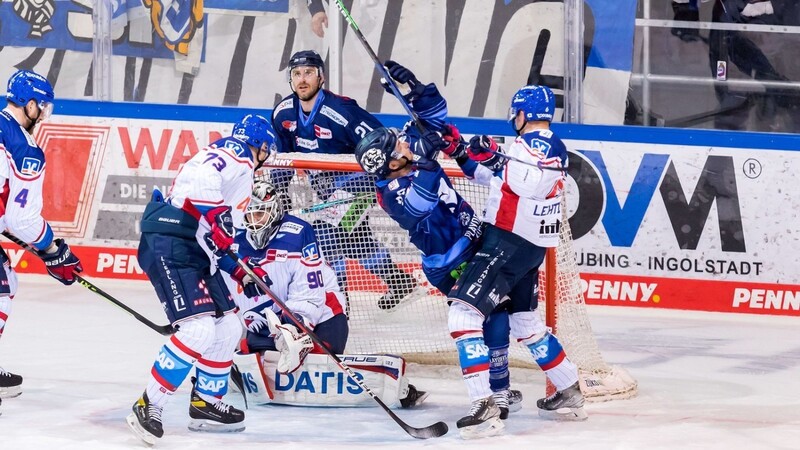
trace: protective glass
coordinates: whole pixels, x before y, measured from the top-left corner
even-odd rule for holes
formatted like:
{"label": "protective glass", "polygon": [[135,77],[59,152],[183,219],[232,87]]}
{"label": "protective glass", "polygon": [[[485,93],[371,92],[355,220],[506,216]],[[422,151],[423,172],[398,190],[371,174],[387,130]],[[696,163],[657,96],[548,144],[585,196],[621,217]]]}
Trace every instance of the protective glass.
{"label": "protective glass", "polygon": [[40,110],[40,120],[44,120],[48,119],[51,115],[54,107],[53,103],[42,101],[37,104]]}

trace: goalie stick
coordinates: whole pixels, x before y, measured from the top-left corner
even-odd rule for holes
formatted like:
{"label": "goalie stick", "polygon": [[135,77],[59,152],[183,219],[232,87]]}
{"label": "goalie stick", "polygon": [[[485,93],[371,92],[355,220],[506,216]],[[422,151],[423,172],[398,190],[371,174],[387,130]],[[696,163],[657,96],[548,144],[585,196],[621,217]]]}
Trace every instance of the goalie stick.
{"label": "goalie stick", "polygon": [[415,125],[422,135],[426,131],[417,113],[411,109],[410,105],[405,101],[396,84],[368,42],[358,26],[341,0],[336,0],[336,4],[339,10],[354,32],[374,63],[376,68],[381,74],[397,99],[399,100],[406,112],[411,118]]}
{"label": "goalie stick", "polygon": [[[74,273],[75,278],[80,285],[95,293],[127,312],[144,325],[164,336],[168,336],[176,332],[171,325],[159,325],[151,321],[125,304],[118,300],[78,274]],[[3,231],[2,235],[25,250],[39,257],[40,257],[39,251],[7,231]]]}
{"label": "goalie stick", "polygon": [[416,439],[425,439],[443,436],[448,432],[448,425],[441,421],[426,427],[420,428],[410,426],[401,419],[374,393],[358,378],[351,368],[344,363],[337,355],[330,351],[318,337],[300,320],[295,316],[282,300],[277,297],[269,288],[235,252],[228,250],[227,255],[235,261],[254,281],[274,302],[300,330],[308,335],[315,344],[335,362],[342,371],[365,392],[407,433]]}

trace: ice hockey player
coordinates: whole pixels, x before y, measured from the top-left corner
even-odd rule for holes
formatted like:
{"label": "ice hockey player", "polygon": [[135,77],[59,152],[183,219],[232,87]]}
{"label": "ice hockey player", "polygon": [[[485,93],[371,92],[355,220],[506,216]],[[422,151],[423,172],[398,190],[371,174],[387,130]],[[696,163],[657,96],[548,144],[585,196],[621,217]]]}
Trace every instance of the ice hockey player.
{"label": "ice hockey player", "polygon": [[[0,209],[0,229],[6,230],[37,249],[50,275],[65,285],[70,285],[75,281],[74,272],[82,272],[81,263],[63,239],[56,239],[48,222],[42,217],[45,165],[45,153],[34,140],[33,133],[36,125],[49,117],[53,110],[54,94],[51,84],[41,75],[24,69],[13,74],[8,82],[6,95],[7,105],[0,113],[0,150],[4,155],[0,164],[0,184],[5,186]],[[17,291],[17,278],[6,252],[0,249],[0,337],[12,309],[12,301]],[[0,367],[0,399],[14,397],[21,394],[22,377],[6,371]]]}
{"label": "ice hockey player", "polygon": [[[293,93],[282,100],[273,110],[272,122],[278,136],[278,151],[335,154],[352,154],[357,143],[366,133],[382,125],[376,118],[359,106],[355,100],[337,95],[323,88],[325,80],[324,63],[320,55],[310,49],[293,54],[289,61],[289,84]],[[362,175],[326,171],[312,174],[311,184],[322,202],[338,202],[336,206],[328,208],[312,223],[317,233],[322,253],[334,269],[343,288],[347,289],[345,258],[357,259],[362,266],[380,278],[387,286],[388,292],[378,300],[379,307],[390,309],[403,299],[421,292],[415,279],[396,265],[392,260],[387,248],[372,237],[367,211],[374,202],[374,197],[362,195],[372,191],[372,181]],[[272,182],[280,192],[284,192],[294,172],[287,170],[272,170]],[[346,199],[356,199],[350,203]]]}
{"label": "ice hockey player", "polygon": [[[237,234],[235,241],[245,263],[259,267],[268,274],[270,289],[289,309],[325,343],[328,350],[339,355],[344,353],[349,331],[345,308],[345,298],[338,285],[335,273],[320,253],[315,232],[309,223],[284,212],[282,203],[276,190],[268,181],[257,180],[254,185],[252,197],[244,218],[244,231]],[[251,396],[256,402],[268,402],[306,406],[345,406],[371,404],[372,400],[365,395],[352,395],[352,387],[338,379],[345,376],[323,351],[315,347],[310,338],[293,324],[268,295],[264,295],[247,281],[248,275],[231,258],[220,260],[220,267],[231,275],[231,283],[247,332],[239,347],[241,352],[233,359],[239,372],[248,379]],[[420,404],[428,396],[404,380],[402,359],[393,356],[375,355],[352,362],[344,355],[349,365],[369,367],[362,374],[367,385],[389,405],[399,402],[404,408]],[[241,293],[236,284],[245,287]],[[289,388],[289,383],[294,384],[296,388]],[[348,386],[346,390],[338,386]]]}
{"label": "ice hockey player", "polygon": [[[440,131],[431,128],[420,138],[392,128],[379,128],[369,133],[356,147],[356,159],[366,172],[378,176],[375,185],[378,201],[383,210],[405,230],[409,233],[410,241],[422,252],[422,270],[429,282],[446,296],[480,245],[483,225],[479,217],[455,189],[439,163],[426,157],[442,151],[446,154],[458,156],[457,162],[470,176],[478,165],[466,157],[466,144],[455,127],[444,124],[447,113],[446,102],[433,83],[426,85],[419,82],[410,70],[393,61],[386,61],[390,76],[402,85],[411,84],[413,90],[406,98],[413,108],[423,105],[437,105],[435,116]],[[509,331],[508,314],[502,307],[489,315],[483,326],[489,351],[488,369],[494,398],[501,410],[502,420],[507,417],[509,410],[516,411],[521,407],[521,392],[510,389],[508,365]]]}
{"label": "ice hockey player", "polygon": [[[127,419],[129,426],[141,439],[150,444],[163,435],[162,410],[170,398],[195,366],[189,409],[189,429],[195,431],[244,431],[244,413],[221,400],[227,391],[232,357],[242,332],[242,326],[235,312],[236,305],[217,266],[217,259],[229,250],[234,241],[234,228],[242,224],[244,211],[252,193],[254,166],[261,165],[274,147],[275,137],[268,119],[257,115],[247,115],[233,127],[232,136],[220,139],[196,154],[179,171],[166,198],[156,191],[145,209],[141,223],[141,236],[138,253],[139,263],[153,285],[170,322],[178,330],[160,350],[150,372],[149,380],[143,394],[133,405],[133,413]],[[257,266],[253,268],[260,276],[267,277]]]}
{"label": "ice hockey player", "polygon": [[468,414],[456,423],[464,437],[493,435],[501,432],[502,424],[498,419],[500,413],[489,386],[488,357],[481,325],[485,317],[499,306],[508,306],[512,336],[528,347],[536,362],[557,389],[556,394],[537,401],[540,417],[567,420],[582,420],[588,418],[583,408],[584,398],[579,388],[577,367],[568,359],[557,338],[548,331],[538,311],[538,269],[545,256],[546,249],[558,245],[565,171],[557,169],[567,167],[568,156],[565,144],[549,129],[555,109],[554,95],[548,87],[532,85],[521,88],[512,98],[508,120],[519,137],[507,148],[507,155],[521,161],[504,158],[495,142],[489,136],[476,136],[471,139],[467,151],[469,158],[484,166],[475,173],[475,180],[489,184],[490,192],[486,204],[485,219],[487,223],[481,247],[469,263],[449,294],[451,302],[448,318],[450,331],[455,340],[472,405]]}

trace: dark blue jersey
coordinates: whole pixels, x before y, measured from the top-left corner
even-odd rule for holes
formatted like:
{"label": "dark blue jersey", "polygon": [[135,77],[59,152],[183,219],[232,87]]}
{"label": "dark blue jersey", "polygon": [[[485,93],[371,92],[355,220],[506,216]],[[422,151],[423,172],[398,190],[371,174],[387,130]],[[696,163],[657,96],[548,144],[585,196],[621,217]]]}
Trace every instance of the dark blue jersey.
{"label": "dark blue jersey", "polygon": [[308,114],[302,111],[299,99],[295,93],[285,98],[274,108],[272,118],[273,127],[278,137],[278,152],[294,152],[336,154],[353,154],[358,141],[371,130],[383,126],[375,117],[360,107],[355,100],[336,95],[326,90],[321,90],[313,108]]}
{"label": "dark blue jersey", "polygon": [[389,180],[381,180],[376,183],[378,201],[383,210],[404,229],[408,231],[411,242],[423,253],[422,262],[423,270],[431,283],[437,286],[439,280],[448,276],[451,271],[472,257],[477,248],[477,243],[466,237],[469,224],[474,215],[473,209],[454,189],[449,179],[439,164],[428,160],[423,166],[418,166],[408,175]]}

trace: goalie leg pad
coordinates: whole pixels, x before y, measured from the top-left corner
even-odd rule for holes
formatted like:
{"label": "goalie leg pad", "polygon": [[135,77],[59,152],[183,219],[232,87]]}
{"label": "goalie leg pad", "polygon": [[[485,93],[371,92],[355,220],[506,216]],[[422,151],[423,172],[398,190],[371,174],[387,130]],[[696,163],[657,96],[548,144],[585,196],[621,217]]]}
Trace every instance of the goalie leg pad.
{"label": "goalie leg pad", "polygon": [[[278,352],[265,352],[263,360],[264,373],[266,384],[273,392],[273,403],[297,406],[354,407],[373,407],[377,405],[359,385],[348,377],[329,356],[320,354],[309,354],[299,369],[291,374],[282,374],[277,370]],[[365,385],[389,407],[396,408],[401,406],[400,400],[409,394],[408,382],[404,375],[405,365],[403,358],[389,355],[340,355],[341,360],[352,369]]]}

